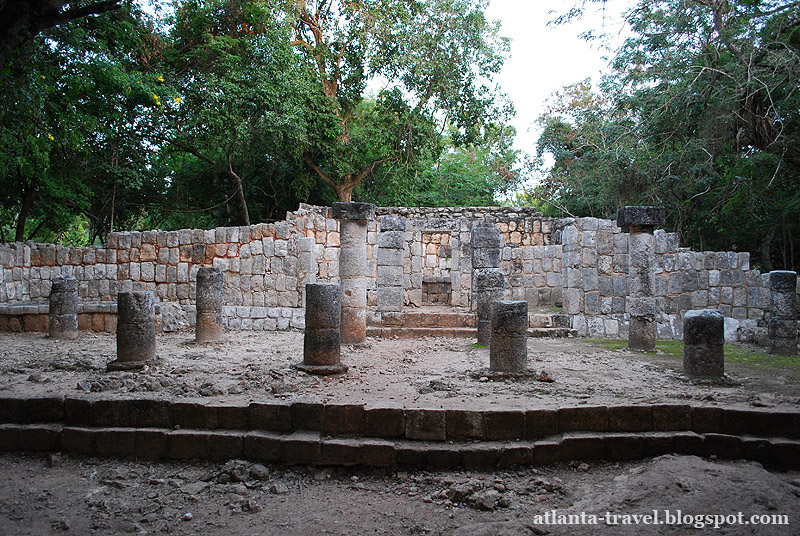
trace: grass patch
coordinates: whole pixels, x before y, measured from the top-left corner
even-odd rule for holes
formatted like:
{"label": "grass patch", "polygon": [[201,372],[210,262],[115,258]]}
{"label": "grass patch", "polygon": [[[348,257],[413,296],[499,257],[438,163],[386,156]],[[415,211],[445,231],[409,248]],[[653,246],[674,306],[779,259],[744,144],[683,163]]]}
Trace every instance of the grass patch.
{"label": "grass patch", "polygon": [[725,361],[734,364],[738,364],[762,367],[774,369],[786,368],[800,372],[800,356],[786,356],[772,355],[768,354],[762,350],[743,345],[726,343],[725,346]]}
{"label": "grass patch", "polygon": [[[767,354],[763,349],[736,343],[724,343],[725,362],[730,364],[760,367],[776,370],[781,369],[791,369],[800,373],[800,356],[781,356]],[[683,341],[677,340],[657,340],[656,345],[656,352],[647,352],[653,355],[660,353],[682,358],[684,347]],[[593,345],[614,351],[627,349],[628,344],[626,339],[611,339],[589,338],[584,340]]]}

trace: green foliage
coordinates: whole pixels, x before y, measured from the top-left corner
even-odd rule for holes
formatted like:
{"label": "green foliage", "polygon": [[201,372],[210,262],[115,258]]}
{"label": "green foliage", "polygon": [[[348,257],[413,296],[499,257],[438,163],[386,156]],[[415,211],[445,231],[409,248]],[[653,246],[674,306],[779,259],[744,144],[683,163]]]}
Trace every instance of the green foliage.
{"label": "green foliage", "polygon": [[750,250],[755,264],[767,270],[777,266],[795,270],[800,263],[800,170],[799,127],[800,93],[798,89],[800,50],[794,42],[800,11],[796,4],[773,1],[700,1],[662,0],[641,2],[627,15],[633,34],[614,58],[612,71],[595,94],[587,82],[566,88],[554,98],[554,105],[542,118],[543,133],[537,147],[540,158],[547,154],[554,160],[541,184],[529,194],[528,200],[555,213],[612,217],[618,207],[627,204],[656,204],[668,206],[670,223],[687,245],[702,249]]}
{"label": "green foliage", "polygon": [[[362,200],[401,204],[490,204],[497,194],[516,185],[515,154],[510,148],[513,132],[502,125],[510,110],[489,80],[500,68],[507,44],[483,15],[485,0],[329,0],[174,0],[167,18],[145,12],[132,0],[121,0],[117,9],[70,20],[66,15],[44,29],[21,51],[0,65],[0,186],[9,194],[0,201],[0,240],[44,240],[95,243],[113,229],[207,227],[280,219],[300,201],[324,204],[350,197],[354,189]],[[52,3],[52,9],[82,10],[86,1]],[[384,87],[373,98],[371,89],[380,79]]]}
{"label": "green foliage", "polygon": [[[170,194],[179,210],[210,207],[215,220],[239,225],[249,223],[252,211],[255,222],[277,217],[296,202],[292,188],[293,176],[301,166],[301,148],[308,144],[310,130],[325,122],[311,117],[315,109],[323,108],[321,91],[315,86],[308,70],[298,64],[287,30],[275,21],[270,9],[259,2],[206,0],[181,3],[176,12],[172,45],[163,64],[172,93],[164,108],[164,121],[169,125],[164,142],[168,153],[167,164],[174,171]],[[176,223],[181,220],[174,212],[170,218]]]}
{"label": "green foliage", "polygon": [[[30,45],[29,50],[3,69],[0,96],[0,142],[3,148],[0,158],[0,181],[9,194],[3,201],[4,228],[14,228],[14,239],[56,240],[78,215],[84,215],[90,223],[89,240],[107,232],[116,205],[111,202],[115,195],[137,201],[156,194],[161,185],[147,174],[147,114],[156,105],[149,97],[158,82],[148,71],[144,43],[154,35],[144,23],[144,15],[128,2],[120,10],[54,27],[38,36]],[[118,208],[115,216],[118,224],[125,222],[132,214],[128,208]]]}
{"label": "green foliage", "polygon": [[[441,151],[442,141],[433,125],[450,126],[452,141],[457,145],[479,144],[491,123],[503,121],[511,108],[498,105],[499,93],[489,79],[500,70],[508,42],[497,36],[498,29],[483,16],[484,0],[371,0],[355,2],[333,0],[317,2],[296,1],[283,3],[287,23],[296,30],[294,43],[305,56],[328,100],[328,113],[335,117],[335,128],[318,129],[304,153],[304,160],[323,182],[334,189],[339,200],[350,200],[354,188],[366,179],[395,182],[376,189],[402,192],[420,171],[425,160]],[[364,94],[368,81],[380,79],[386,80],[386,87],[373,103],[364,103]],[[360,189],[361,194],[377,190],[373,188]]]}

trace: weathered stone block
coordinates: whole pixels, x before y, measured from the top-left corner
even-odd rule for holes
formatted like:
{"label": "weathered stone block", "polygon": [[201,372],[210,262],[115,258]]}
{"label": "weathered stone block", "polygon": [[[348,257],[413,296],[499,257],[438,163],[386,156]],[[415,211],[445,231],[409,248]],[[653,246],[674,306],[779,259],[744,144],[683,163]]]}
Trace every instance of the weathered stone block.
{"label": "weathered stone block", "polygon": [[462,410],[447,410],[446,415],[446,434],[448,439],[484,439],[484,415],[482,411]]}
{"label": "weathered stone block", "polygon": [[701,406],[692,406],[692,421],[691,430],[698,433],[721,433],[722,429],[723,409],[721,408]]}
{"label": "weathered stone block", "polygon": [[652,415],[650,406],[613,406],[608,408],[608,430],[612,432],[642,432],[652,430]]}
{"label": "weathered stone block", "polygon": [[332,205],[332,218],[339,220],[360,220],[369,221],[375,219],[375,205],[370,203],[340,202],[334,202]]}
{"label": "weathered stone block", "polygon": [[559,408],[558,412],[558,428],[560,432],[581,431],[596,431],[603,432],[608,430],[608,408],[605,406],[587,406],[585,407]]}
{"label": "weathered stone block", "polygon": [[521,439],[525,437],[525,433],[526,415],[524,410],[510,410],[496,410],[486,411],[484,415],[484,420],[485,436],[487,440]]}
{"label": "weathered stone block", "polygon": [[358,435],[363,434],[365,427],[365,413],[363,404],[329,404],[325,406],[324,423],[324,431],[329,434],[336,435]]}
{"label": "weathered stone block", "polygon": [[434,410],[408,409],[406,412],[406,437],[410,439],[431,440],[442,440],[446,439],[446,410]]}
{"label": "weathered stone block", "polygon": [[284,461],[288,464],[310,464],[319,463],[321,458],[321,438],[319,432],[313,432],[301,430],[295,432],[284,439],[283,452]]}
{"label": "weathered stone block", "polygon": [[314,430],[319,431],[323,430],[325,405],[315,401],[294,401],[291,406],[291,420],[293,429],[306,430]]}
{"label": "weathered stone block", "polygon": [[687,405],[677,405],[664,404],[652,406],[652,430],[657,431],[688,430],[691,428],[691,407]]}
{"label": "weathered stone block", "polygon": [[390,215],[384,215],[379,218],[380,232],[391,231],[405,231],[407,222],[406,218],[400,216]]}
{"label": "weathered stone block", "polygon": [[710,310],[698,310],[696,311],[689,311],[685,314],[683,323],[684,343],[683,367],[686,374],[693,377],[721,377],[724,373],[724,318],[718,311]]}
{"label": "weathered stone block", "polygon": [[282,437],[276,434],[264,432],[249,432],[244,437],[244,457],[250,460],[266,462],[277,462],[283,460],[283,446]]}
{"label": "weathered stone block", "polygon": [[666,219],[666,207],[642,206],[626,206],[619,209],[617,215],[617,224],[619,227],[640,226],[646,226],[653,227],[663,225]]}
{"label": "weathered stone block", "polygon": [[249,404],[248,412],[247,427],[252,430],[263,430],[279,432],[286,432],[292,430],[292,416],[291,411],[292,405],[285,402],[275,401],[268,403],[261,403],[253,402]]}
{"label": "weathered stone block", "polygon": [[369,437],[390,438],[402,437],[405,433],[405,410],[401,407],[384,407],[378,406],[365,408],[365,435]]}

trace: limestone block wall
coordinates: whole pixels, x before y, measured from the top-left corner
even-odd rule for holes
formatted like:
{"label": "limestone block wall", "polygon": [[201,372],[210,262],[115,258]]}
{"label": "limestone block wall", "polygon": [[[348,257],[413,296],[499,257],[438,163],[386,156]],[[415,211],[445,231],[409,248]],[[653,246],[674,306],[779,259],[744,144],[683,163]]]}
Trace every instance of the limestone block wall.
{"label": "limestone block wall", "polygon": [[[657,325],[659,338],[682,338],[682,314],[689,310],[716,309],[725,317],[726,340],[763,341],[765,321],[769,318],[770,294],[767,275],[749,267],[749,252],[697,252],[679,246],[678,235],[657,229],[654,233],[654,248],[655,296],[658,310]],[[627,310],[628,236],[613,221],[593,218],[579,218],[567,221],[562,234],[563,248],[562,270],[565,313],[573,315],[573,327],[581,336],[612,337],[626,337],[629,316]]]}
{"label": "limestone block wall", "polygon": [[[84,317],[82,328],[114,330],[113,313],[102,308],[115,304],[118,291],[147,290],[154,292],[160,307],[160,326],[168,332],[194,323],[195,279],[200,266],[213,266],[225,272],[223,323],[229,329],[273,330],[303,328],[304,284],[311,282],[339,282],[339,223],[331,217],[330,208],[302,205],[282,221],[243,227],[111,233],[106,247],[75,248],[35,243],[0,244],[0,330],[10,316],[31,315],[28,325],[43,327],[52,280],[63,273],[77,278],[81,307],[93,317]],[[628,236],[613,221],[593,218],[547,219],[530,207],[499,207],[400,208],[381,207],[367,227],[367,298],[370,311],[391,311],[430,303],[472,308],[472,227],[485,220],[496,224],[504,242],[499,262],[506,278],[505,299],[527,301],[530,306],[563,306],[580,335],[626,337],[629,315],[626,302],[629,253]],[[760,340],[769,315],[770,293],[766,275],[750,268],[748,253],[726,252],[696,252],[680,247],[677,234],[654,231],[654,270],[659,338],[682,338],[682,312],[710,307],[724,314],[727,339]],[[403,226],[381,231],[381,216],[398,216]]]}
{"label": "limestone block wall", "polygon": [[281,222],[206,230],[155,231],[110,233],[106,247],[73,248],[48,244],[25,243],[0,246],[0,276],[3,282],[0,292],[0,303],[8,305],[46,303],[53,277],[69,273],[78,279],[79,299],[86,303],[114,302],[119,291],[141,290],[154,292],[159,302],[176,304],[181,307],[164,308],[168,315],[163,324],[181,326],[194,321],[195,279],[200,266],[214,266],[225,274],[224,301],[224,323],[232,329],[285,329],[302,327],[303,292],[306,283],[315,281],[320,273],[327,277],[335,273],[338,280],[338,222],[327,217],[327,208],[302,207]]}
{"label": "limestone block wall", "polygon": [[[450,284],[450,305],[467,308],[471,306],[472,278],[471,228],[475,223],[488,220],[495,223],[505,243],[501,255],[501,267],[510,283],[506,291],[506,298],[524,300],[533,305],[561,305],[561,257],[560,236],[563,220],[546,218],[531,207],[380,207],[375,210],[379,220],[382,215],[400,216],[406,219],[403,274],[404,304],[418,307],[426,304],[425,285]],[[373,254],[368,249],[368,259]]]}

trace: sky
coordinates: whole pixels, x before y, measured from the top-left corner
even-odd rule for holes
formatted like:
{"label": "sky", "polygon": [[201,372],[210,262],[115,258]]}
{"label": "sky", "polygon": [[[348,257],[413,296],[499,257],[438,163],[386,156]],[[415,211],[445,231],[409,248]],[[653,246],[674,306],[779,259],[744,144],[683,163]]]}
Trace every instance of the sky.
{"label": "sky", "polygon": [[517,116],[510,122],[517,130],[516,148],[533,154],[538,133],[535,129],[536,119],[544,112],[548,97],[565,85],[572,84],[590,77],[595,85],[602,71],[606,69],[608,52],[596,43],[588,43],[580,38],[580,34],[588,29],[601,30],[616,37],[617,44],[621,43],[624,27],[621,11],[633,4],[632,0],[618,0],[606,2],[605,9],[599,4],[588,4],[586,14],[583,20],[560,26],[548,26],[548,22],[577,4],[580,0],[490,0],[486,15],[488,19],[501,21],[500,35],[511,38],[511,50],[500,75],[496,80],[515,106]]}

